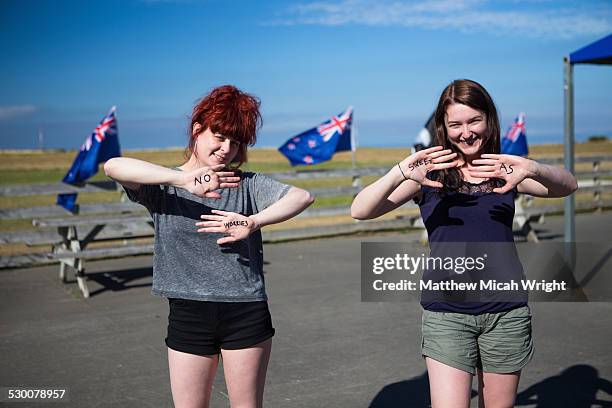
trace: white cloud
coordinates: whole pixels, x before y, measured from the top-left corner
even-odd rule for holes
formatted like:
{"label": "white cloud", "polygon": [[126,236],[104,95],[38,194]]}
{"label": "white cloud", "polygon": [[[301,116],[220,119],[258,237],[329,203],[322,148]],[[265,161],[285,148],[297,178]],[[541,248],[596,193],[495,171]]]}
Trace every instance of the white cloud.
{"label": "white cloud", "polygon": [[32,105],[22,105],[18,106],[0,106],[0,120],[12,119],[18,117],[27,115],[33,113],[37,111],[36,107]]}
{"label": "white cloud", "polygon": [[560,8],[546,2],[539,3],[539,8],[526,10],[515,7],[507,9],[494,8],[488,0],[427,0],[416,2],[360,0],[342,0],[333,2],[310,2],[297,5],[285,10],[282,18],[269,23],[273,25],[316,25],[339,26],[352,24],[374,26],[402,26],[426,29],[489,33],[499,35],[509,34],[528,37],[560,39],[574,38],[580,36],[591,36],[604,35],[612,31],[612,10],[608,7],[584,8]]}

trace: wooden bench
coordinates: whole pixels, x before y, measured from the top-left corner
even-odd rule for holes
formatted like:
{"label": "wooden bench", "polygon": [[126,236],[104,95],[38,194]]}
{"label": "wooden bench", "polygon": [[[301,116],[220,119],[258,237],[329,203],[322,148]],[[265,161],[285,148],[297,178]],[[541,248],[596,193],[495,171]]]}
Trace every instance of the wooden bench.
{"label": "wooden bench", "polygon": [[[90,294],[86,284],[84,259],[96,259],[152,252],[152,245],[132,245],[126,240],[137,237],[153,237],[153,231],[151,217],[142,206],[128,201],[104,204],[86,204],[78,205],[73,213],[57,205],[32,207],[28,208],[2,209],[0,215],[3,219],[33,219],[33,224],[39,231],[20,231],[0,233],[0,243],[5,244],[23,243],[29,246],[52,245],[52,253],[35,253],[17,256],[2,257],[2,267],[21,266],[29,261],[33,263],[60,262],[60,280],[66,282],[66,267],[75,268],[78,285],[85,298]],[[71,185],[60,182],[47,184],[17,185],[0,186],[0,196],[54,195],[58,194],[121,191],[121,187],[112,180]],[[107,248],[88,249],[89,243],[123,239],[123,245]]]}
{"label": "wooden bench", "polygon": [[[34,226],[44,228],[52,227],[56,229],[61,241],[53,246],[51,258],[59,260],[60,264],[59,276],[62,282],[66,282],[66,267],[75,269],[78,285],[85,298],[90,297],[86,282],[84,260],[89,259],[102,259],[112,257],[152,253],[153,245],[134,245],[126,242],[122,245],[105,248],[87,249],[89,243],[111,240],[140,237],[152,237],[154,232],[152,219],[149,214],[137,214],[128,213],[117,215],[87,216],[77,216],[49,219],[33,219]],[[99,236],[102,231],[109,226],[120,226],[120,228],[105,236]],[[89,230],[84,237],[79,235],[79,228]],[[148,229],[143,229],[143,225],[149,225]]]}

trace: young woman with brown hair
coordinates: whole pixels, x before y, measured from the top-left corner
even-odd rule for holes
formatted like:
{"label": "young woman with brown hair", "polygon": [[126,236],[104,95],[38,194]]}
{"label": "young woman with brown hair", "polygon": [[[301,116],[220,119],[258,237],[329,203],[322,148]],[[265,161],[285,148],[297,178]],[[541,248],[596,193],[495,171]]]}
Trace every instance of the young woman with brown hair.
{"label": "young woman with brown hair", "polygon": [[[500,129],[496,108],[488,92],[478,83],[468,80],[456,80],[446,87],[440,97],[435,114],[434,147],[414,153],[396,165],[384,176],[360,192],[352,203],[351,214],[356,219],[371,219],[382,215],[413,199],[417,201],[432,245],[451,243],[508,243],[514,248],[512,228],[514,212],[514,199],[519,192],[539,197],[564,197],[577,190],[577,182],[572,174],[562,169],[542,164],[526,158],[500,154]],[[480,407],[513,407],[521,371],[533,355],[530,311],[525,301],[484,301],[476,302],[433,300],[422,297],[423,312],[421,353],[425,358],[429,377],[432,408],[466,408],[470,406],[472,377],[478,375]],[[502,262],[517,265],[518,259],[503,259]]]}

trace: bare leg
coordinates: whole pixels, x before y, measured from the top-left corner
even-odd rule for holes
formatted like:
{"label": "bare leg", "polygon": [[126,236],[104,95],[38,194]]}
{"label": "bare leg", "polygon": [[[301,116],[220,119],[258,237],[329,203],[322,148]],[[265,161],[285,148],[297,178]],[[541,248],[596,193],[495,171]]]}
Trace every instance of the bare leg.
{"label": "bare leg", "polygon": [[174,404],[176,408],[207,408],[209,405],[213,382],[218,364],[218,355],[206,356],[200,356],[181,352],[168,348],[168,358],[172,393]]}
{"label": "bare leg", "polygon": [[222,350],[223,367],[231,405],[232,408],[261,408],[263,405],[263,397],[267,367],[271,350],[272,338],[247,349],[235,350]]}
{"label": "bare leg", "polygon": [[479,408],[513,408],[517,392],[521,371],[507,374],[489,373],[478,370],[479,394]]}
{"label": "bare leg", "polygon": [[470,404],[472,376],[470,373],[464,371],[447,365],[426,356],[426,363],[428,372],[430,388],[431,402],[432,408],[469,408]]}

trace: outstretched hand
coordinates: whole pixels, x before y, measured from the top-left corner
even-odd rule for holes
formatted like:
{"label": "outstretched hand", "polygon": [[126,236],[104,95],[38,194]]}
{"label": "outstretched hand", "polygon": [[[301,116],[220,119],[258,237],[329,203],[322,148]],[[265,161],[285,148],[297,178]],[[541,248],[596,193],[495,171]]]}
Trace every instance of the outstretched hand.
{"label": "outstretched hand", "polygon": [[183,176],[182,184],[181,186],[191,193],[197,196],[202,197],[219,199],[221,196],[216,190],[226,188],[234,188],[238,187],[240,181],[240,177],[236,176],[233,171],[223,171],[224,165],[221,164],[213,166],[200,168],[192,171],[186,172]]}
{"label": "outstretched hand", "polygon": [[201,219],[208,221],[197,222],[196,226],[200,227],[196,232],[207,233],[222,233],[227,235],[217,240],[218,245],[235,242],[247,238],[251,233],[257,229],[255,222],[250,218],[238,213],[216,210],[212,210],[213,215],[201,215]]}
{"label": "outstretched hand", "polygon": [[444,186],[439,182],[430,180],[426,177],[429,172],[436,170],[441,170],[458,166],[458,161],[456,160],[457,154],[450,149],[443,150],[443,146],[435,146],[417,152],[408,157],[398,164],[404,178],[408,180],[412,180],[422,185],[440,189]]}
{"label": "outstretched hand", "polygon": [[471,176],[478,178],[497,178],[505,180],[506,184],[502,187],[493,189],[493,192],[503,194],[514,188],[526,178],[533,176],[534,172],[533,168],[534,164],[532,160],[517,156],[501,154],[482,154],[480,159],[473,160],[472,163],[478,166],[467,169]]}

